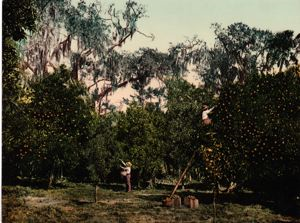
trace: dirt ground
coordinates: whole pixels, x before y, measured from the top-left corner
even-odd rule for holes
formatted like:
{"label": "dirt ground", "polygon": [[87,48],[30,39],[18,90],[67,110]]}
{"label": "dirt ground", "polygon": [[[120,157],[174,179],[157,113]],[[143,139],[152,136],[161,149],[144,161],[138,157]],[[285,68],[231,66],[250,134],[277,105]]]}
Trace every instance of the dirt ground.
{"label": "dirt ground", "polygon": [[[184,223],[201,222],[213,222],[213,207],[210,193],[197,193],[190,191],[178,191],[181,198],[192,193],[199,199],[199,208],[191,209],[184,206],[177,208],[162,207],[162,200],[167,197],[170,191],[164,190],[135,190],[129,193],[124,192],[121,190],[105,189],[100,186],[97,195],[97,202],[95,202],[95,186],[84,184],[76,184],[63,188],[59,188],[47,190],[41,189],[32,189],[28,187],[10,187],[6,186],[2,188],[2,222],[13,223],[25,222],[40,223],[52,222],[67,223],[81,222],[102,223],[159,223],[180,222]],[[242,203],[222,201],[220,198],[217,204],[216,222],[300,222],[299,218],[283,215],[255,202]]]}

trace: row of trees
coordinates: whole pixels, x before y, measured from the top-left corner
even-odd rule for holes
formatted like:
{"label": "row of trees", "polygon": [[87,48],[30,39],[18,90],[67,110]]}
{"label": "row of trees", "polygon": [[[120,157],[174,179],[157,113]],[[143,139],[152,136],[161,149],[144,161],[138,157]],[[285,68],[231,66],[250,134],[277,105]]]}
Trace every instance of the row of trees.
{"label": "row of trees", "polygon": [[[110,182],[119,180],[119,159],[131,160],[134,164],[133,170],[139,183],[168,176],[177,176],[184,167],[194,151],[198,152],[191,174],[200,169],[201,177],[211,182],[212,177],[217,177],[217,181],[227,183],[231,181],[257,189],[261,186],[271,182],[279,182],[291,192],[291,185],[296,189],[299,182],[299,163],[300,159],[299,146],[299,71],[294,69],[275,75],[255,76],[244,85],[230,85],[223,89],[219,98],[215,99],[213,93],[202,88],[198,88],[181,79],[169,80],[167,84],[167,110],[163,111],[153,103],[148,103],[144,106],[136,102],[131,104],[126,112],[112,112],[105,116],[98,116],[89,105],[86,89],[72,80],[71,73],[62,67],[60,71],[50,76],[34,86],[30,101],[21,103],[23,111],[19,113],[19,120],[14,122],[21,124],[14,132],[15,141],[11,142],[12,149],[3,151],[3,167],[7,177],[14,177],[18,175],[36,177],[53,176],[57,177],[66,176],[70,179],[79,181]],[[207,134],[208,128],[201,123],[201,110],[203,102],[216,104],[213,128],[209,130],[215,133],[213,140]],[[199,175],[193,175],[199,179]]]}
{"label": "row of trees", "polygon": [[[107,8],[95,3],[89,5],[81,0],[76,7],[68,0],[40,1],[36,0],[6,1],[2,3],[4,9],[3,24],[3,179],[7,183],[19,176],[55,178],[65,176],[72,180],[89,181],[112,181],[118,178],[119,159],[131,159],[138,183],[169,175],[177,175],[185,165],[194,151],[198,151],[191,173],[199,171],[208,182],[212,179],[222,182],[234,181],[249,186],[267,185],[266,179],[273,182],[291,182],[284,185],[290,188],[298,185],[300,168],[299,123],[300,94],[298,56],[300,50],[299,35],[294,37],[292,30],[276,33],[251,27],[237,22],[223,29],[219,24],[212,25],[216,35],[215,47],[208,48],[205,43],[196,38],[171,46],[166,54],[146,47],[134,53],[125,53],[118,50],[133,35],[138,34],[150,37],[138,29],[137,22],[146,15],[144,8],[135,2],[128,0],[123,11],[117,11],[113,4]],[[134,102],[127,101],[129,107],[126,112],[119,112],[105,100],[110,93],[130,84],[137,92]],[[212,126],[208,127],[201,124],[201,111],[203,103],[215,106]],[[196,87],[182,79],[190,67],[195,67],[204,85]],[[162,83],[158,89],[148,85],[153,78]],[[99,115],[104,106],[112,111],[104,116]],[[95,110],[95,101],[99,104],[99,110]],[[16,10],[16,15],[9,14],[10,10]],[[153,103],[148,101],[154,98],[158,100]],[[68,66],[58,66],[64,62]],[[206,135],[207,131],[215,134]]]}

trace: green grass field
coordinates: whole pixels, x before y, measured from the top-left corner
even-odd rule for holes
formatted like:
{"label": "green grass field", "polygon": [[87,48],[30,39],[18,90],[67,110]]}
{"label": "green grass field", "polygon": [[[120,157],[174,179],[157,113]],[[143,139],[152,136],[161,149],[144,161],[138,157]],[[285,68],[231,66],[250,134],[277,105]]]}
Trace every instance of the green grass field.
{"label": "green grass field", "polygon": [[[129,193],[123,192],[121,186],[109,189],[105,187],[100,186],[97,194],[97,202],[94,201],[95,187],[87,184],[71,184],[66,187],[46,190],[44,189],[32,189],[28,187],[14,186],[6,186],[2,187],[2,222],[30,222],[34,223],[59,222],[59,223],[68,222],[72,223],[79,222],[102,222],[106,223],[114,222],[123,223],[128,222],[132,223],[141,222],[153,223],[182,222],[213,222],[213,213],[212,196],[210,192],[180,191],[176,193],[182,197],[192,194],[199,199],[199,208],[195,209],[190,209],[184,206],[177,208],[168,208],[162,206],[162,201],[171,192],[168,190],[158,190],[154,189],[144,190],[135,190]],[[218,197],[216,222],[300,222],[300,219],[294,216],[285,215],[268,208],[268,205],[263,205],[253,200],[249,194],[239,195],[224,195]]]}

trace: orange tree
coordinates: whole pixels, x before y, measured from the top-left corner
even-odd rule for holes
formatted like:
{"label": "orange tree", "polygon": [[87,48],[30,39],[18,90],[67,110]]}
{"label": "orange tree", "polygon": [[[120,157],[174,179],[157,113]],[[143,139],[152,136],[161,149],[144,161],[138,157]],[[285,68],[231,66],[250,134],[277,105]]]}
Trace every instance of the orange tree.
{"label": "orange tree", "polygon": [[223,170],[222,177],[242,183],[244,183],[254,189],[264,191],[273,191],[270,189],[281,189],[282,192],[293,193],[298,190],[300,181],[299,175],[300,171],[300,143],[299,139],[300,129],[300,106],[300,81],[299,70],[296,68],[291,68],[285,72],[274,75],[255,75],[243,85],[233,84],[224,88],[221,93],[214,115],[216,135],[217,139],[222,145],[221,152],[224,159],[230,162]]}
{"label": "orange tree", "polygon": [[[139,186],[146,183],[146,181],[153,180],[161,171],[161,166],[163,162],[162,158],[163,158],[165,152],[163,149],[162,132],[159,126],[162,124],[163,116],[162,112],[158,110],[153,110],[149,105],[144,108],[136,103],[130,105],[125,114],[122,114],[113,128],[115,128],[116,132],[114,145],[111,145],[115,151],[118,151],[117,156],[125,161],[130,160],[133,164],[133,171],[134,179]],[[120,164],[120,161],[118,161],[118,168]]]}
{"label": "orange tree", "polygon": [[24,92],[22,86],[22,80],[21,82],[22,74],[18,68],[19,60],[17,42],[26,39],[26,31],[34,31],[35,27],[35,21],[37,16],[35,6],[33,0],[23,0],[19,1],[13,0],[2,0],[3,11],[2,34],[2,59],[3,57],[2,64],[2,157],[3,179],[3,183],[7,183],[12,181],[17,172],[16,165],[17,160],[13,159],[15,155],[16,144],[18,143],[20,134],[25,125],[24,126],[25,117],[24,119],[22,113],[23,107],[17,102]]}
{"label": "orange tree", "polygon": [[70,72],[62,66],[59,71],[38,82],[31,84],[32,92],[27,98],[25,109],[27,120],[27,129],[22,132],[17,152],[19,171],[23,176],[34,177],[44,177],[71,176],[76,178],[80,177],[80,171],[74,171],[78,166],[85,155],[85,148],[91,134],[91,124],[93,117],[89,104],[86,90],[79,82],[72,79]]}
{"label": "orange tree", "polygon": [[[213,104],[213,96],[212,92],[206,89],[198,88],[182,79],[172,79],[167,82],[166,95],[167,102],[166,105],[167,110],[165,114],[166,123],[165,132],[166,136],[164,139],[166,143],[166,154],[164,158],[166,164],[169,170],[173,170],[173,173],[184,169],[191,158],[193,153],[199,149],[201,145],[205,145],[209,142],[206,134],[208,130],[202,124],[201,116],[202,104]],[[198,155],[195,160],[199,160]]]}

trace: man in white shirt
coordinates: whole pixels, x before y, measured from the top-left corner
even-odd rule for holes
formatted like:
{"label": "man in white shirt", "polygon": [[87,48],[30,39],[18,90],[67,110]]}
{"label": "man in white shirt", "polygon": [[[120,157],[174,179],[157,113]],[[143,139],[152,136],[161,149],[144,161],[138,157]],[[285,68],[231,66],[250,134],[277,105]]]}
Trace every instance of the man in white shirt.
{"label": "man in white shirt", "polygon": [[209,107],[206,105],[204,105],[203,108],[202,116],[202,120],[205,125],[208,125],[212,123],[212,121],[209,117],[209,113],[215,108],[213,106],[210,110]]}
{"label": "man in white shirt", "polygon": [[121,175],[125,177],[126,181],[126,191],[129,192],[131,191],[131,166],[132,166],[131,162],[127,162],[125,163],[121,160],[123,166],[119,166],[122,168]]}

